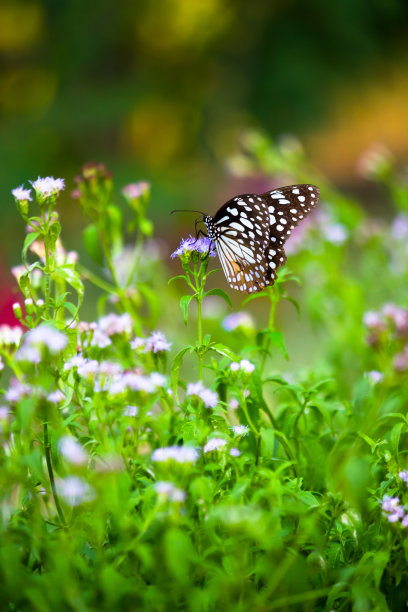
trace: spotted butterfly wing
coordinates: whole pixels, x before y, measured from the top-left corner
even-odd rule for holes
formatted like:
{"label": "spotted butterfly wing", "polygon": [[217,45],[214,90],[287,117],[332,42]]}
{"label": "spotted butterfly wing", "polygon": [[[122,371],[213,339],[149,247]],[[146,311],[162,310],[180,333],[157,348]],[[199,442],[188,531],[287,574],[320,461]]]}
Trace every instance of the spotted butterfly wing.
{"label": "spotted butterfly wing", "polygon": [[283,246],[292,231],[305,216],[307,216],[317,203],[320,195],[320,191],[317,186],[306,184],[298,184],[277,189],[261,194],[262,198],[268,206],[268,210],[270,215],[270,242],[265,254],[268,263],[266,279],[268,284],[273,284],[276,278],[276,269],[287,261]]}
{"label": "spotted butterfly wing", "polygon": [[294,185],[267,192],[261,195],[245,194],[235,197],[224,204],[213,218],[206,215],[202,218],[207,226],[209,238],[214,241],[221,264],[227,280],[231,288],[250,293],[259,291],[275,282],[277,268],[285,263],[286,256],[282,247],[297,223],[306,216],[318,201],[319,189],[312,185]]}

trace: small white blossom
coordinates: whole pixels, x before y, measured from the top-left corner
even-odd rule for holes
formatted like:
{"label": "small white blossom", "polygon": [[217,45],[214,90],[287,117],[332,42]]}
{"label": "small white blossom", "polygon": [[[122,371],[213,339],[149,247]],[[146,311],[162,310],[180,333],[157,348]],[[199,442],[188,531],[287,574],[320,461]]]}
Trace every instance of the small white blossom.
{"label": "small white blossom", "polygon": [[16,379],[12,379],[10,383],[10,387],[8,389],[5,394],[5,399],[12,403],[17,402],[24,396],[29,395],[32,391],[31,387],[20,382]]}
{"label": "small white blossom", "polygon": [[373,370],[373,371],[366,372],[366,375],[369,380],[372,384],[376,384],[383,381],[384,377],[384,376],[381,372]]}
{"label": "small white blossom", "polygon": [[130,334],[132,330],[132,320],[131,316],[127,313],[120,315],[113,313],[111,313],[101,318],[98,322],[98,326],[101,332],[107,336],[111,336],[117,334],[124,334],[122,333]]}
{"label": "small white blossom", "polygon": [[12,190],[12,194],[17,201],[22,202],[26,201],[30,201],[32,200],[31,195],[31,190],[29,189],[25,190],[22,184],[21,186],[16,188]]}
{"label": "small white blossom", "polygon": [[212,438],[208,440],[203,449],[203,452],[206,453],[217,450],[221,449],[227,445],[227,441],[221,438]]}
{"label": "small white blossom", "polygon": [[238,457],[242,454],[241,453],[237,448],[233,447],[230,450],[229,454],[234,457]]}
{"label": "small white blossom", "polygon": [[57,483],[57,488],[60,495],[69,506],[74,507],[86,502],[91,501],[95,498],[95,492],[85,480],[75,476],[70,476]]}
{"label": "small white blossom", "polygon": [[184,491],[176,487],[170,482],[162,481],[158,481],[160,482],[155,483],[154,487],[157,493],[170,501],[178,502],[181,503],[185,501],[186,495]]}
{"label": "small white blossom", "polygon": [[193,463],[197,460],[198,456],[197,450],[195,448],[188,446],[179,446],[173,445],[175,446],[159,448],[154,451],[152,455],[152,460],[158,462],[165,462],[170,460],[174,460],[178,463]]}
{"label": "small white blossom", "polygon": [[136,417],[138,414],[138,408],[137,406],[129,405],[125,407],[125,408],[123,411],[123,415],[125,416],[132,417]]}
{"label": "small white blossom", "polygon": [[41,362],[41,354],[37,347],[24,344],[20,349],[16,352],[15,357],[17,361],[25,362],[30,363],[37,364]]}
{"label": "small white blossom", "polygon": [[111,340],[110,339],[104,332],[99,329],[96,329],[93,334],[90,344],[92,346],[97,346],[102,349],[112,344]]}
{"label": "small white blossom", "polygon": [[240,369],[245,372],[245,373],[250,374],[254,371],[255,367],[255,365],[248,360],[247,359],[243,359],[240,363]]}
{"label": "small white blossom", "polygon": [[154,331],[151,335],[146,341],[145,347],[145,351],[147,352],[160,353],[158,352],[170,351],[171,345],[166,339],[163,333],[159,331]]}
{"label": "small white blossom", "polygon": [[91,377],[95,375],[98,371],[99,365],[98,361],[94,360],[85,360],[82,364],[77,367],[77,371],[80,376],[85,377]]}
{"label": "small white blossom", "polygon": [[38,177],[37,181],[31,182],[31,183],[36,193],[36,196],[40,199],[44,199],[53,196],[57,196],[59,192],[65,189],[64,179],[55,179],[52,177],[48,177],[42,178]]}
{"label": "small white blossom", "polygon": [[240,328],[243,329],[254,329],[254,322],[250,314],[246,312],[242,311],[237,313],[233,313],[225,317],[222,323],[223,328],[227,331],[233,331]]}
{"label": "small white blossom", "polygon": [[5,420],[8,418],[9,414],[9,408],[6,406],[0,406],[0,420]]}
{"label": "small white blossom", "polygon": [[13,345],[18,345],[23,335],[23,331],[22,328],[17,326],[11,327],[8,325],[0,325],[0,345],[4,346]]}
{"label": "small white blossom", "polygon": [[237,399],[236,398],[232,398],[230,401],[230,406],[232,410],[237,410],[239,407],[239,403]]}
{"label": "small white blossom", "polygon": [[157,372],[153,372],[150,376],[150,380],[153,385],[157,388],[161,388],[165,386],[166,382],[166,377],[163,375]]}
{"label": "small white blossom", "polygon": [[65,334],[50,325],[46,324],[33,329],[28,332],[23,342],[29,346],[46,347],[51,353],[56,354],[62,351],[67,346],[68,340]]}
{"label": "small white blossom", "polygon": [[85,364],[87,360],[81,355],[79,354],[74,356],[66,362],[65,361],[64,367],[64,371],[68,371],[72,369],[72,368],[76,368]]}
{"label": "small white blossom", "polygon": [[56,391],[52,392],[47,396],[47,400],[53,404],[57,404],[65,400],[65,396],[58,388]]}
{"label": "small white blossom", "polygon": [[61,454],[71,463],[75,465],[81,465],[85,464],[88,458],[88,454],[81,445],[74,437],[70,436],[63,436],[59,441],[59,449]]}
{"label": "small white blossom", "polygon": [[235,372],[239,370],[240,368],[240,364],[236,362],[232,362],[230,365],[230,367],[231,371]]}
{"label": "small white blossom", "polygon": [[131,348],[135,350],[140,348],[144,348],[146,343],[146,340],[142,338],[136,337],[130,344]]}
{"label": "small white blossom", "polygon": [[232,432],[233,430],[234,435],[239,436],[246,436],[249,432],[249,427],[245,425],[236,425],[232,427]]}
{"label": "small white blossom", "polygon": [[4,363],[1,357],[0,358],[0,370],[1,372],[4,368]]}
{"label": "small white blossom", "polygon": [[208,389],[203,386],[201,382],[195,383],[189,383],[187,387],[187,396],[195,396],[199,397],[207,408],[214,408],[217,404],[219,400],[217,393]]}

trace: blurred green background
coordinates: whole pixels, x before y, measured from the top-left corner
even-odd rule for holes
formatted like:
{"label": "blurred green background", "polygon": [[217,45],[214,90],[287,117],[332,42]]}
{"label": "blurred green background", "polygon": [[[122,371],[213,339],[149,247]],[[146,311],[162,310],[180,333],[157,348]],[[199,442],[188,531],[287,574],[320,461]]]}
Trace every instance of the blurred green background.
{"label": "blurred green background", "polygon": [[19,0],[0,3],[0,47],[1,69],[0,94],[0,177],[2,236],[2,254],[5,268],[17,262],[23,231],[9,190],[38,176],[66,177],[68,187],[61,204],[67,247],[79,248],[83,223],[77,204],[69,198],[74,176],[86,161],[104,162],[114,174],[117,186],[143,178],[152,182],[151,214],[156,224],[156,233],[174,246],[190,219],[168,218],[173,207],[201,208],[212,213],[229,197],[251,186],[228,171],[225,160],[239,148],[241,134],[249,127],[264,130],[274,138],[291,133],[301,140],[311,161],[338,184],[348,189],[360,189],[355,165],[362,151],[374,142],[384,143],[402,160],[408,151],[408,3],[404,0],[314,0],[236,1],[212,0],[87,1]]}

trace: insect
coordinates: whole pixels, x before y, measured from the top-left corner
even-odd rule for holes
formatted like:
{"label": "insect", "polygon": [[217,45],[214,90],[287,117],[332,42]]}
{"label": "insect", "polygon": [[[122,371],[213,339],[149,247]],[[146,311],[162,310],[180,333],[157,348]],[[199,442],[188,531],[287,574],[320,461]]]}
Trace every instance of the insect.
{"label": "insect", "polygon": [[[284,265],[286,259],[284,244],[294,228],[317,204],[320,192],[317,186],[306,184],[298,184],[272,190],[259,195],[253,194],[238,195],[225,203],[213,217],[200,212],[203,221],[207,228],[209,238],[214,242],[225,276],[231,288],[248,293],[258,292],[268,285],[273,285],[278,267]],[[198,234],[207,235],[199,229]]]}

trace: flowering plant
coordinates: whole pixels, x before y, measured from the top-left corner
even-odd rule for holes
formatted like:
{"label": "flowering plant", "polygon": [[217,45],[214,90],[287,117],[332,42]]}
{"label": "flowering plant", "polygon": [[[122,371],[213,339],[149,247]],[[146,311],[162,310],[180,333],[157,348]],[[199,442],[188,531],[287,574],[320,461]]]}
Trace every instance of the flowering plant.
{"label": "flowering plant", "polygon": [[[23,241],[22,264],[13,269],[23,296],[15,305],[16,324],[0,327],[0,369],[3,383],[0,410],[0,536],[1,601],[5,609],[277,610],[400,609],[408,596],[405,544],[408,526],[407,415],[408,314],[406,296],[408,259],[402,178],[398,181],[397,216],[391,224],[368,218],[359,206],[319,179],[327,209],[292,245],[290,263],[297,275],[284,268],[273,286],[240,302],[213,284],[215,248],[207,238],[184,238],[168,262],[182,270],[167,284],[163,281],[168,273],[152,237],[153,227],[147,217],[150,189],[146,182],[131,183],[122,190],[129,222],[124,224],[122,207],[113,203],[113,179],[103,165],[85,165],[73,192],[87,219],[83,240],[93,263],[86,267],[76,253],[64,249],[57,207],[66,181],[49,177],[12,190],[17,208],[28,229]],[[245,164],[232,160],[231,169],[293,176],[294,182],[314,179],[299,146],[286,142],[277,147],[258,134],[249,134],[244,141]],[[387,160],[378,171],[381,181],[396,180]],[[87,302],[91,285],[100,291],[96,311],[92,292]],[[205,317],[206,303],[220,316]],[[82,320],[94,308],[93,321]],[[133,245],[125,245],[130,232]]]}

